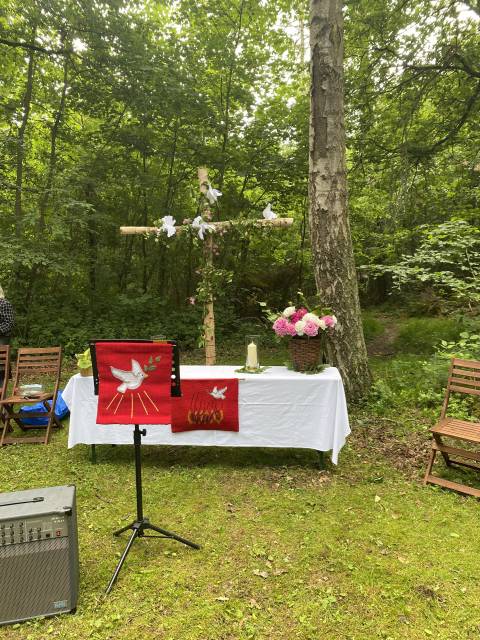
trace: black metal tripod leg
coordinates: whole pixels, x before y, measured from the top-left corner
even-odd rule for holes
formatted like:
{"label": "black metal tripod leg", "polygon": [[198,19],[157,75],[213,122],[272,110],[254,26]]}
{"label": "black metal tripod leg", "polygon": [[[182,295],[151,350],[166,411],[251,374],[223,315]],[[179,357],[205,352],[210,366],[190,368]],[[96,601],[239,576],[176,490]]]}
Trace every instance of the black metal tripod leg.
{"label": "black metal tripod leg", "polygon": [[201,547],[199,545],[179,536],[176,534],[167,530],[165,530],[155,525],[149,523],[148,528],[153,530],[165,536],[165,537],[173,539],[179,542],[191,547],[195,549],[200,549]]}
{"label": "black metal tripod leg", "polygon": [[109,594],[117,579],[120,571],[133,543],[139,534],[139,530],[136,526],[132,533],[125,549],[119,561],[105,593],[107,595]]}
{"label": "black metal tripod leg", "polygon": [[133,524],[135,523],[131,523],[127,525],[118,530],[113,533],[113,536],[118,536],[124,532],[128,530],[133,528]]}

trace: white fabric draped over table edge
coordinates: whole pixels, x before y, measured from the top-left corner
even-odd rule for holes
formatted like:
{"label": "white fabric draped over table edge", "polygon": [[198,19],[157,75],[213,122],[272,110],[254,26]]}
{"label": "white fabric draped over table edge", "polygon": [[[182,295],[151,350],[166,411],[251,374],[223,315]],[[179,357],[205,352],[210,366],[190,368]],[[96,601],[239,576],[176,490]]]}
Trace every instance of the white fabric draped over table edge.
{"label": "white fabric draped over table edge", "polygon": [[[285,367],[273,366],[260,374],[236,373],[237,366],[181,365],[181,380],[204,379],[239,378],[239,432],[200,430],[177,433],[172,433],[169,425],[145,425],[148,434],[141,440],[145,444],[156,444],[190,446],[256,447],[275,448],[303,448],[324,451],[332,450],[332,462],[337,465],[339,453],[350,431],[346,401],[342,380],[336,367],[328,367],[321,373],[309,375],[291,371]],[[62,395],[71,412],[68,442],[69,449],[77,444],[132,444],[132,431],[128,425],[96,425],[96,419],[98,398],[94,395],[93,378],[75,374],[68,382]]]}

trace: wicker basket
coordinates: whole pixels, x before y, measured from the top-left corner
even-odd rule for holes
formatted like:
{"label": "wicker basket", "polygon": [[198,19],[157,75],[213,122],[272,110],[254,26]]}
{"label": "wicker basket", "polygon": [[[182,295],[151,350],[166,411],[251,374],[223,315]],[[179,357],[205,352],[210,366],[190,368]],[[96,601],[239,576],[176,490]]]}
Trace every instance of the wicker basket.
{"label": "wicker basket", "polygon": [[289,349],[294,371],[310,371],[314,369],[323,361],[324,340],[319,336],[311,338],[305,337],[294,337],[290,340]]}

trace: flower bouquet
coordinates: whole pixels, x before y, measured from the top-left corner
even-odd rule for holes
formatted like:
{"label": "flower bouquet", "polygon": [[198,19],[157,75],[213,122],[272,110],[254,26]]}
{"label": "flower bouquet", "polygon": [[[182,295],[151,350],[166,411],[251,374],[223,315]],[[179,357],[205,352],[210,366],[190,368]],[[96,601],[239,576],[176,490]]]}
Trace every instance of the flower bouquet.
{"label": "flower bouquet", "polygon": [[337,318],[333,315],[321,315],[317,310],[310,312],[304,307],[288,306],[274,322],[272,327],[278,337],[291,337],[289,348],[294,370],[299,371],[317,371],[324,354],[324,338],[326,330],[333,330],[337,323]]}

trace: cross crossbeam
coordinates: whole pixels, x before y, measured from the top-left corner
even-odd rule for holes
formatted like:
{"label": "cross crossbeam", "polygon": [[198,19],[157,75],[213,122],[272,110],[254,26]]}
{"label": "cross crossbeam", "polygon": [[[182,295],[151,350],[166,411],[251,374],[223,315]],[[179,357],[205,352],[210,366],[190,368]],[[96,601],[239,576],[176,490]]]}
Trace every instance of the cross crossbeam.
{"label": "cross crossbeam", "polygon": [[[204,255],[206,264],[213,264],[213,238],[216,232],[225,232],[236,227],[240,226],[246,222],[257,228],[267,227],[282,228],[291,226],[295,222],[293,218],[254,219],[256,220],[245,219],[231,220],[212,222],[210,209],[207,204],[203,213],[203,217],[211,228],[211,231],[207,232],[204,242]],[[205,304],[204,325],[205,357],[207,365],[214,365],[216,360],[215,333],[213,298],[213,293]],[[149,226],[120,226],[121,235],[147,235],[163,233],[161,227]],[[198,175],[201,192],[205,195],[208,188],[208,170],[204,167],[198,167]],[[192,226],[186,224],[175,227],[176,233],[181,233]]]}

